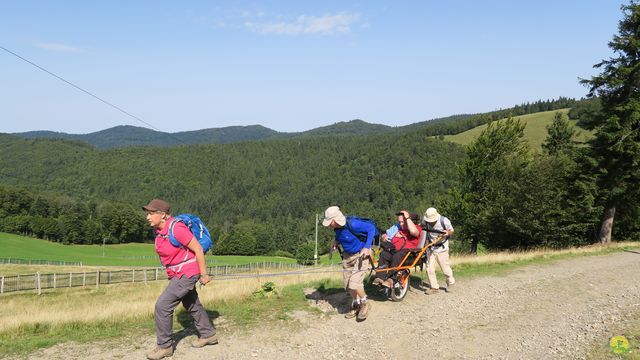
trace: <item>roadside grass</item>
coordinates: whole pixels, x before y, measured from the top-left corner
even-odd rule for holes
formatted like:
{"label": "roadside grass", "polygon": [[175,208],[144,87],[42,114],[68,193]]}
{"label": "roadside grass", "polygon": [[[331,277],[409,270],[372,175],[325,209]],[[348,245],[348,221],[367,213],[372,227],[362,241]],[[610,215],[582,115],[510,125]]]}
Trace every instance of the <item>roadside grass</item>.
{"label": "roadside grass", "polygon": [[[146,284],[118,284],[93,288],[76,288],[45,291],[40,297],[31,292],[0,295],[0,354],[25,354],[50,345],[67,341],[85,342],[136,335],[152,336],[154,332],[153,311],[155,300],[167,284],[163,280]],[[330,267],[327,273],[317,272],[272,276],[262,273],[253,278],[217,279],[199,291],[200,298],[218,327],[231,332],[265,324],[293,324],[291,313],[298,310],[319,312],[309,306],[303,291],[305,287],[311,287],[326,295],[342,291],[341,270]],[[500,276],[523,265],[542,264],[571,257],[603,255],[640,247],[639,241],[556,251],[543,250],[515,253],[498,253],[476,256],[455,256],[452,260],[456,278],[469,278],[479,276]],[[175,319],[174,332],[191,331],[191,322],[187,314],[180,308]],[[279,294],[268,297],[253,295],[266,282],[273,282],[279,290]],[[417,277],[423,277],[425,273],[418,273]]]}
{"label": "roadside grass", "polygon": [[559,250],[549,249],[541,249],[528,251],[514,252],[506,252],[490,253],[480,256],[464,255],[456,256],[452,256],[451,262],[457,277],[493,276],[504,275],[508,271],[521,266],[546,263],[552,261],[582,256],[586,256],[605,255],[626,250],[636,249],[640,247],[640,242],[617,242],[607,245],[602,245],[598,244],[577,248],[571,248]]}
{"label": "roadside grass", "polygon": [[[0,296],[0,355],[24,354],[65,341],[88,342],[130,336],[153,336],[155,327],[153,313],[155,301],[166,285],[166,281],[157,281],[146,284],[117,284],[95,288],[77,288],[49,290],[39,296],[34,293],[11,293]],[[288,319],[289,313],[295,310],[309,310],[302,290],[306,287],[322,287],[333,282],[326,278],[341,278],[340,271],[333,273],[306,273],[290,275],[232,279],[218,279],[198,290],[200,298],[219,328],[242,329],[253,325]],[[191,327],[191,319],[180,305],[174,319],[174,332],[179,332]],[[267,281],[274,282],[279,290],[279,295],[265,297],[252,295]],[[335,281],[334,287],[340,287],[339,282]]]}
{"label": "roadside grass", "polygon": [[614,354],[610,345],[610,338],[603,339],[597,344],[591,348],[587,355],[587,359],[591,360],[610,359],[640,360],[640,316],[635,316],[634,320],[628,328],[620,330],[620,332],[613,335],[614,336],[624,336],[628,342],[628,347],[626,352],[619,354]]}

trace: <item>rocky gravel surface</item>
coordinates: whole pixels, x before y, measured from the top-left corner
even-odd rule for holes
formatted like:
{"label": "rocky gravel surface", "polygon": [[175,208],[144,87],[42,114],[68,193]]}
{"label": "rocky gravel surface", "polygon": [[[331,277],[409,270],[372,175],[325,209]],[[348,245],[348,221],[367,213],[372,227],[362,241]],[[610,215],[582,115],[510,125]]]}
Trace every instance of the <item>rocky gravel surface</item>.
{"label": "rocky gravel surface", "polygon": [[[193,336],[186,337],[179,342],[172,359],[427,359],[581,359],[592,346],[615,335],[633,319],[640,317],[640,254],[626,252],[603,256],[582,257],[523,267],[500,276],[459,279],[454,292],[426,295],[414,286],[402,302],[396,303],[375,295],[369,317],[364,323],[342,318],[349,300],[341,293],[325,298],[308,289],[309,304],[325,312],[324,316],[300,312],[291,314],[297,321],[262,326],[246,332],[231,333],[223,327],[219,330],[220,344],[195,350],[189,346]],[[154,337],[87,344],[62,344],[30,354],[29,359],[63,359],[80,358],[103,359],[144,359],[145,351],[154,346]]]}

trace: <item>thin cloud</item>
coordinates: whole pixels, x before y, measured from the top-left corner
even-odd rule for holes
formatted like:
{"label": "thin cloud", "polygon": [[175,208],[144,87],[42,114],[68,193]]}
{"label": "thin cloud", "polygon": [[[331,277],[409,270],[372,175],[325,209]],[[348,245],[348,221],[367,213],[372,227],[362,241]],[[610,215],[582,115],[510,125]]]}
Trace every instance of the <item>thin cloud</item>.
{"label": "thin cloud", "polygon": [[73,46],[57,43],[37,43],[33,45],[39,48],[51,51],[59,52],[72,53],[78,53],[82,51],[81,49]]}
{"label": "thin cloud", "polygon": [[346,13],[342,12],[337,14],[326,14],[322,16],[312,16],[302,15],[292,22],[266,22],[260,23],[248,22],[244,24],[251,31],[262,34],[294,35],[307,34],[311,34],[330,35],[340,33],[349,33],[351,30],[351,26],[355,24],[359,19],[360,15],[356,13]]}

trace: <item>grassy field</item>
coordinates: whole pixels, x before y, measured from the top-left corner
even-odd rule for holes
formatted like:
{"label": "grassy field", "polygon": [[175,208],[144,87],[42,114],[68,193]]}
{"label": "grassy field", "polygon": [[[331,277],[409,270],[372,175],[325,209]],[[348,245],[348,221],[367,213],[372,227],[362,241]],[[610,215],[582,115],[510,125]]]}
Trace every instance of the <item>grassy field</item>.
{"label": "grassy field", "polygon": [[[85,342],[127,336],[150,336],[155,332],[152,314],[155,300],[166,284],[163,280],[146,284],[118,284],[109,286],[63,289],[48,291],[39,296],[31,292],[0,295],[0,349],[0,354],[14,354],[27,353],[39,348],[66,341]],[[318,311],[309,307],[303,291],[308,286],[324,292],[342,292],[341,271],[330,269],[319,273],[311,267],[308,272],[288,275],[268,276],[264,273],[252,278],[229,280],[216,280],[199,291],[201,299],[220,329],[241,329],[262,323],[287,320],[293,310]],[[524,265],[539,264],[570,257],[600,255],[640,247],[640,243],[616,243],[609,246],[595,246],[557,251],[545,250],[514,253],[497,253],[478,256],[459,256],[452,259],[457,278],[504,274],[508,271]],[[279,296],[263,297],[251,295],[266,282],[274,282],[280,290]],[[183,310],[179,310],[175,322],[174,332],[190,327],[190,321]]]}
{"label": "grassy field", "polygon": [[[99,245],[65,245],[58,243],[0,232],[0,257],[39,260],[50,260],[70,262],[81,262],[83,266],[110,266],[127,267],[138,266],[155,267],[161,265],[155,252],[153,244],[143,244],[133,243],[127,244],[107,245],[103,247]],[[295,263],[294,259],[281,257],[265,256],[217,256],[207,255],[208,265],[229,265],[265,262],[272,262]]]}
{"label": "grassy field", "polygon": [[[519,119],[522,123],[526,124],[524,131],[524,138],[532,149],[541,149],[541,146],[547,136],[547,132],[546,127],[552,123],[554,116],[557,111],[567,114],[569,109],[543,112],[515,117],[515,119]],[[487,125],[482,125],[459,134],[448,136],[444,136],[446,140],[460,144],[465,145],[470,143],[479,136],[482,131],[487,128]],[[583,142],[592,136],[592,133],[585,130],[579,129],[577,140]]]}

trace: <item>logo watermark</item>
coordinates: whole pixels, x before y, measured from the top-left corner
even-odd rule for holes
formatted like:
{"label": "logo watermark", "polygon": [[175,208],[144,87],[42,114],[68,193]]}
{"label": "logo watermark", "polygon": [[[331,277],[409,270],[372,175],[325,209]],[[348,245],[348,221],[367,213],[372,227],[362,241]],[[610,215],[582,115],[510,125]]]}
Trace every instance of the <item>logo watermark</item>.
{"label": "logo watermark", "polygon": [[615,336],[613,337],[612,337],[609,343],[611,349],[614,354],[623,354],[628,352],[629,347],[629,343],[627,339],[623,336]]}

